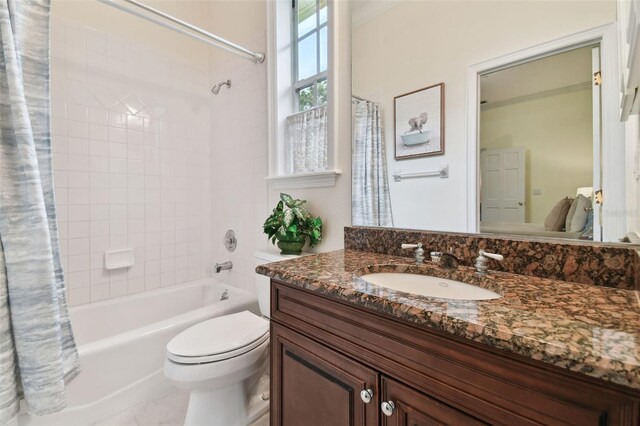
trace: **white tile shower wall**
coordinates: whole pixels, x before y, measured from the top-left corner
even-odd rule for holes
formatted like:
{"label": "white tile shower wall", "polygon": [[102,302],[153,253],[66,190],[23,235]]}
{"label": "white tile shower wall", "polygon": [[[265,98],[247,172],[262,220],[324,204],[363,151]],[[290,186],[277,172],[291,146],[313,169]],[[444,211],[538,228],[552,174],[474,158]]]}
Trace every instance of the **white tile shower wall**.
{"label": "white tile shower wall", "polygon": [[[216,277],[226,283],[254,292],[255,272],[254,252],[267,246],[266,236],[262,233],[261,226],[267,214],[267,188],[265,178],[267,174],[267,94],[266,64],[257,64],[229,55],[222,59],[216,54],[210,65],[210,79],[212,83],[229,79],[233,81],[230,89],[223,87],[218,95],[212,97],[211,104],[212,170],[211,174],[213,202],[212,219],[213,262],[233,261],[233,270],[219,273]],[[237,233],[238,247],[232,254],[223,246],[223,236],[227,229],[232,229]],[[261,36],[246,43],[252,49],[264,52],[265,38]]]}
{"label": "white tile shower wall", "polygon": [[[191,63],[166,51],[134,43],[115,34],[95,30],[77,22],[53,16],[52,23],[52,128],[55,185],[62,250],[70,304],[76,305],[176,284],[209,276],[211,255],[211,167],[209,85],[206,63]],[[107,271],[104,267],[104,250],[134,248],[136,265],[127,269]]]}

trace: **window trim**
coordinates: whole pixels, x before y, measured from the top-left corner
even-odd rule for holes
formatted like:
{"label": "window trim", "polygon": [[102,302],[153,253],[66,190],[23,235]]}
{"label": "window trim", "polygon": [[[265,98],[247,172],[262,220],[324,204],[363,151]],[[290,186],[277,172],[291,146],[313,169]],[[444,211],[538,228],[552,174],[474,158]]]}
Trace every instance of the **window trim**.
{"label": "window trim", "polygon": [[[293,83],[292,87],[294,92],[300,89],[308,87],[314,84],[324,80],[328,78],[328,73],[329,72],[325,71],[310,77]],[[319,106],[318,104],[314,106]]]}

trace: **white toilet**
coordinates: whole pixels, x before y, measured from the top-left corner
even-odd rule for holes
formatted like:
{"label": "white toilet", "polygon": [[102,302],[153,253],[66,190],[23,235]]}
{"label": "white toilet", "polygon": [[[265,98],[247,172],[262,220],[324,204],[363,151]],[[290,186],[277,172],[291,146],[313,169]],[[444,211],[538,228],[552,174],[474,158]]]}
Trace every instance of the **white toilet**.
{"label": "white toilet", "polygon": [[[166,377],[177,387],[190,391],[190,396],[185,425],[212,426],[244,426],[255,419],[257,413],[249,413],[249,400],[259,378],[268,368],[270,285],[269,278],[256,274],[255,284],[262,317],[246,311],[214,318],[191,327],[175,337],[168,343],[164,371]],[[260,264],[283,260],[295,256],[283,256],[267,252],[256,252],[256,263]],[[263,402],[262,412],[268,408],[268,402]]]}

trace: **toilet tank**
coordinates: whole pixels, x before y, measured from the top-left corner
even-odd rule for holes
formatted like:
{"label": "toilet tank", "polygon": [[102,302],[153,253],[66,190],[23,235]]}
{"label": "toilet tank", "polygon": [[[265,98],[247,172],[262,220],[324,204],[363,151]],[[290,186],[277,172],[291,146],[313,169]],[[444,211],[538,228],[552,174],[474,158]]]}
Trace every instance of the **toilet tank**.
{"label": "toilet tank", "polygon": [[[258,274],[255,274],[255,284],[259,305],[262,315],[268,318],[270,317],[270,278],[266,276]],[[254,254],[256,266],[263,264],[286,260],[298,257],[300,257],[295,255],[282,255],[265,250],[266,251],[258,251]]]}

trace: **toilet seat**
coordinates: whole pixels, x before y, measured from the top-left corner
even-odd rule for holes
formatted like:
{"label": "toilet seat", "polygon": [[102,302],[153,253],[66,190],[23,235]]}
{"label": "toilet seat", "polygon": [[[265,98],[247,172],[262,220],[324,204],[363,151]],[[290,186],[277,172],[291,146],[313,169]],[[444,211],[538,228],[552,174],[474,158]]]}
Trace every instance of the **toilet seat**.
{"label": "toilet seat", "polygon": [[202,322],[191,327],[174,337],[167,345],[167,358],[173,362],[181,364],[198,364],[211,363],[229,359],[250,352],[269,339],[269,322],[263,318],[247,311],[223,316]]}

